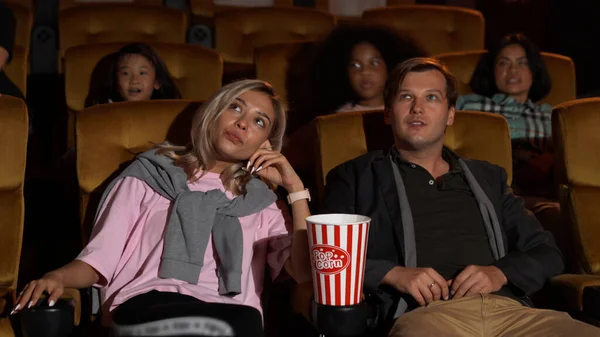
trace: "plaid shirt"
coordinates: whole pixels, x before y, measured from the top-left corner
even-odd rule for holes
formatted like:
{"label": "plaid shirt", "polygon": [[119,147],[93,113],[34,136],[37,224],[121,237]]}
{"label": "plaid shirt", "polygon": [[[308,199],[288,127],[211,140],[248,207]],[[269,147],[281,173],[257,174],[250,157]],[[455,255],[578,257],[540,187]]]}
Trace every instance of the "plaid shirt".
{"label": "plaid shirt", "polygon": [[537,105],[530,100],[524,103],[517,102],[514,98],[504,94],[496,94],[491,98],[475,94],[460,96],[456,105],[456,110],[471,110],[495,113],[500,114],[505,117],[508,123],[511,137],[513,144],[513,150],[521,149],[531,151],[540,154],[546,152],[550,152],[551,146],[552,131],[551,120],[552,106],[545,104]]}

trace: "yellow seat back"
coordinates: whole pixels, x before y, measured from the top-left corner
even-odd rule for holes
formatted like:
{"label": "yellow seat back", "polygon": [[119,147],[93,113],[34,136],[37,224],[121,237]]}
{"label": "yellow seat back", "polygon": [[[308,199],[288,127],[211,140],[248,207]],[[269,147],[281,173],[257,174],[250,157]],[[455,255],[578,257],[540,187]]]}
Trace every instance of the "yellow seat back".
{"label": "yellow seat back", "polygon": [[77,144],[77,173],[81,195],[81,201],[80,205],[83,242],[87,242],[93,224],[97,203],[104,188],[122,168],[138,154],[153,147],[153,144],[157,144],[167,140],[175,144],[185,145],[189,142],[191,118],[201,103],[184,100],[155,100],[153,101],[125,102],[97,105],[79,112],[76,117]]}
{"label": "yellow seat back", "polygon": [[254,49],[261,46],[277,43],[295,41],[308,41],[319,40],[325,37],[335,26],[335,17],[327,12],[303,8],[266,7],[264,8],[252,8],[220,12],[215,15],[215,48],[222,56],[225,62],[252,64]]}
{"label": "yellow seat back", "polygon": [[405,35],[410,36],[423,46],[430,55],[435,55],[440,53],[484,49],[485,24],[483,15],[478,11],[464,8],[449,6],[421,5],[405,5],[371,9],[363,13],[363,21],[370,23],[390,25]]}
{"label": "yellow seat back", "polygon": [[[0,97],[0,158],[4,158],[0,162],[0,278],[0,312],[5,312],[3,306],[8,305],[15,305],[16,292],[24,224],[24,189],[28,133],[28,119],[27,106],[23,100],[5,95]],[[0,319],[0,330],[5,324],[4,319]]]}

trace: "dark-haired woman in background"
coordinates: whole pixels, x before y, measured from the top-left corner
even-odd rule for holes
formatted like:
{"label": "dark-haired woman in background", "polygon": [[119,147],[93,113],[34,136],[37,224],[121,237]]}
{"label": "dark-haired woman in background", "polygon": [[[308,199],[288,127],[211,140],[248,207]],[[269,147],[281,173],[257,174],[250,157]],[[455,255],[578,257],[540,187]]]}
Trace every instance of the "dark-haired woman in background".
{"label": "dark-haired woman in background", "polygon": [[414,57],[427,55],[418,44],[409,38],[399,34],[391,28],[380,26],[359,24],[344,26],[340,26],[330,33],[320,46],[318,53],[310,74],[311,107],[302,109],[296,113],[290,113],[290,130],[307,123],[317,116],[338,112],[359,111],[374,109],[383,109],[383,90],[388,74],[396,65],[405,60]]}
{"label": "dark-haired woman in background", "polygon": [[398,64],[405,60],[413,57],[424,56],[425,52],[410,38],[400,35],[391,28],[381,26],[359,25],[337,27],[327,38],[322,45],[313,73],[315,84],[318,88],[316,92],[322,95],[321,99],[322,107],[330,112],[340,112],[383,107],[383,90],[388,73]]}
{"label": "dark-haired woman in background", "polygon": [[554,194],[552,166],[553,167],[551,114],[553,106],[538,103],[552,89],[549,75],[538,48],[522,34],[513,34],[503,38],[498,46],[482,56],[470,82],[471,88],[476,93],[459,97],[456,110],[474,110],[500,114],[505,117],[508,123],[512,142],[515,186],[520,195],[550,196]]}
{"label": "dark-haired woman in background", "polygon": [[564,257],[567,272],[572,271],[575,261],[572,255],[572,246],[569,233],[561,220],[559,203],[555,200],[554,165],[551,118],[552,108],[549,104],[539,104],[540,100],[547,95],[551,88],[550,77],[537,46],[521,34],[513,34],[503,38],[498,46],[482,56],[470,82],[471,88],[476,93],[459,97],[456,110],[474,110],[500,114],[505,117],[508,123],[512,142],[513,162],[513,188],[516,194],[522,196],[526,207],[534,213],[545,229],[552,232]]}

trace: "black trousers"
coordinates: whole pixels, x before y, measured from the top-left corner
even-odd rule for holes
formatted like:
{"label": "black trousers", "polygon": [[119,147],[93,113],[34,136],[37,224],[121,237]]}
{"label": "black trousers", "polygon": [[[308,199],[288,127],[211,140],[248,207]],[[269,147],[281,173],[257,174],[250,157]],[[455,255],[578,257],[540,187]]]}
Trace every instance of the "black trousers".
{"label": "black trousers", "polygon": [[[210,303],[199,300],[193,297],[176,293],[152,291],[133,297],[117,307],[113,313],[113,320],[116,325],[134,325],[153,322],[161,320],[184,317],[211,318],[227,323],[233,330],[235,337],[264,337],[262,316],[257,309],[249,306],[218,303]],[[206,336],[201,333],[196,336]]]}

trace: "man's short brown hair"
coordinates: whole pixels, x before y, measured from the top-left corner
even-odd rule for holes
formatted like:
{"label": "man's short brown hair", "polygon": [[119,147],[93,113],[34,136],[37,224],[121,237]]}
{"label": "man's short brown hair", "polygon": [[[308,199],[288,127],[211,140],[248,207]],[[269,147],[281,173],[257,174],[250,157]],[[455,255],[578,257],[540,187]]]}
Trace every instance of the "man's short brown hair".
{"label": "man's short brown hair", "polygon": [[413,72],[423,72],[433,70],[439,71],[444,77],[446,81],[446,96],[448,103],[448,107],[454,107],[458,98],[457,83],[456,78],[449,71],[446,66],[436,59],[423,57],[409,59],[397,65],[390,73],[386,82],[384,93],[385,109],[391,109],[401,85],[407,74]]}

